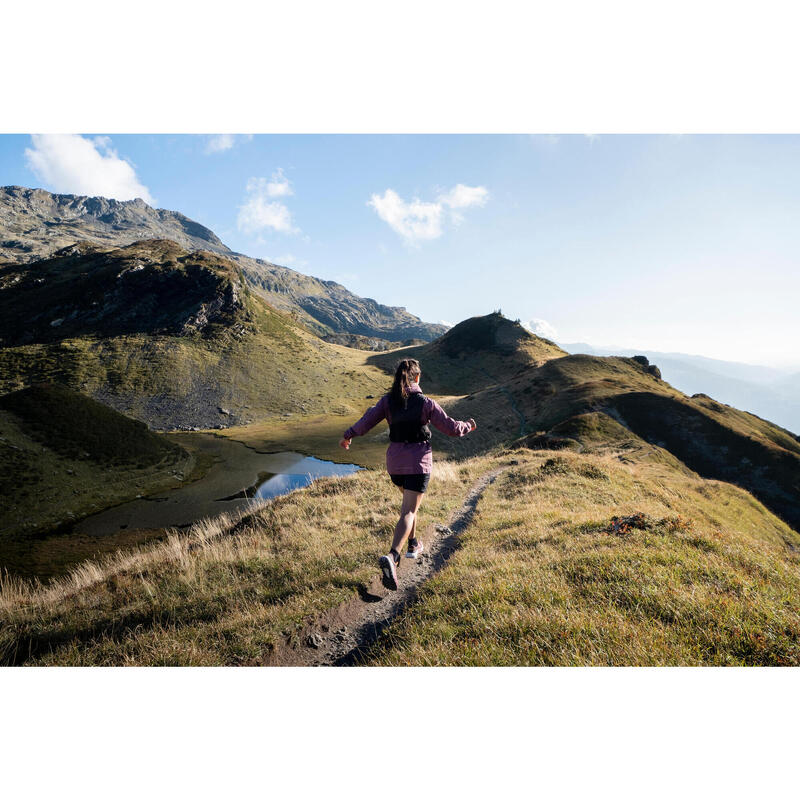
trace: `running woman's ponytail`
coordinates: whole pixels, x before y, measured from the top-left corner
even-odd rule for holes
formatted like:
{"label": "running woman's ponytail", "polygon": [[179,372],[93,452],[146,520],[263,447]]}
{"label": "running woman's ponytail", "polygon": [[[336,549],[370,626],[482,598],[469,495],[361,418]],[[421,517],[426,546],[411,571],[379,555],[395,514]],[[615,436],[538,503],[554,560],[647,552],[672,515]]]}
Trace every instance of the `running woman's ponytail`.
{"label": "running woman's ponytail", "polygon": [[397,365],[393,384],[389,396],[390,406],[397,408],[406,406],[411,384],[415,382],[421,373],[419,362],[415,359],[403,359]]}

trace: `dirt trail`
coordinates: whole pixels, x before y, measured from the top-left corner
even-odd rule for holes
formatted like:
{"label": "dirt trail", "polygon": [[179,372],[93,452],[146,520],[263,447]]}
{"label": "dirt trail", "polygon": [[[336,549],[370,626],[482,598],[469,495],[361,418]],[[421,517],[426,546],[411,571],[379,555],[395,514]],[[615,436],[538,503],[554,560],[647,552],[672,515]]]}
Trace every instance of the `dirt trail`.
{"label": "dirt trail", "polygon": [[421,535],[426,549],[421,558],[414,560],[403,557],[398,570],[399,587],[397,591],[384,589],[376,564],[376,575],[369,589],[362,591],[361,596],[323,614],[303,630],[294,644],[287,644],[272,653],[268,663],[277,666],[345,666],[357,663],[359,655],[380,636],[383,629],[409,605],[415,600],[418,588],[441,569],[457,546],[459,536],[470,524],[482,494],[506,467],[501,467],[485,474],[473,484],[459,509],[451,516],[448,525],[432,525]]}

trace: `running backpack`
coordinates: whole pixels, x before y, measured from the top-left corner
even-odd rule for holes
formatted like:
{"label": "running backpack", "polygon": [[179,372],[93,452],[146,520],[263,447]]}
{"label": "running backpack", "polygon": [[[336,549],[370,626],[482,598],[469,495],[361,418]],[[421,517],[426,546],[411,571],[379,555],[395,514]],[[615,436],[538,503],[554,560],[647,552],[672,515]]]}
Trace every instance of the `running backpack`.
{"label": "running backpack", "polygon": [[399,409],[389,409],[391,417],[389,428],[389,437],[391,442],[412,443],[427,442],[431,440],[431,432],[428,425],[422,423],[422,419],[425,397],[420,393],[413,393],[408,396],[405,408]]}

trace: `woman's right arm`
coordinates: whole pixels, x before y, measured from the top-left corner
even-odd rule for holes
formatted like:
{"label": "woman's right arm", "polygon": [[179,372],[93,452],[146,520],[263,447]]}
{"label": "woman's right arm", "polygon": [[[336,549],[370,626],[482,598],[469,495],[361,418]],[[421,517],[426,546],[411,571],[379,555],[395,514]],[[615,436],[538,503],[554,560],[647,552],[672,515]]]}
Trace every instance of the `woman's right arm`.
{"label": "woman's right arm", "polygon": [[350,427],[344,432],[343,439],[348,441],[355,436],[360,436],[365,434],[386,417],[386,397],[384,396],[379,400],[377,404],[367,410],[360,420]]}

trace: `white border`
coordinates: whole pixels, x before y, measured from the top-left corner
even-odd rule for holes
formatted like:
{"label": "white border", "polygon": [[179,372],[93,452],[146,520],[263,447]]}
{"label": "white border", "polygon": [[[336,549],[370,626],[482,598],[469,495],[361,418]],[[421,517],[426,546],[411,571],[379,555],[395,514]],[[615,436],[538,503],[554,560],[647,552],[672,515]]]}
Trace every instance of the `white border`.
{"label": "white border", "polygon": [[[0,132],[798,132],[796,10],[789,2],[638,2],[486,3],[407,0],[402,5],[370,2],[216,3],[141,0],[134,5],[78,0],[13,4],[3,10],[3,90]],[[364,793],[450,797],[459,794],[644,797],[769,795],[796,782],[793,726],[797,716],[796,670],[244,670],[5,670],[0,671],[4,785],[33,796],[187,797],[265,795],[351,797]]]}
{"label": "white border", "polygon": [[342,798],[373,794],[384,797],[528,796],[636,798],[713,797],[770,797],[796,783],[794,726],[800,707],[796,687],[797,669],[765,669],[250,669],[22,669],[2,671],[3,719],[0,747],[5,765],[3,785],[35,797],[60,796],[96,798],[276,796]]}
{"label": "white border", "polygon": [[784,0],[762,0],[758,4],[712,0],[672,0],[668,3],[623,0],[550,2],[415,0],[389,4],[363,0],[271,2],[188,0],[147,0],[115,6],[103,0],[6,4],[3,13],[3,90],[0,132],[276,132],[526,132],[585,133],[798,132],[800,123],[796,93],[798,6]]}

